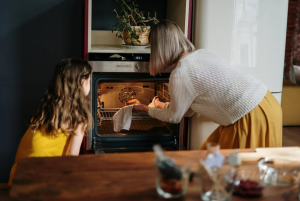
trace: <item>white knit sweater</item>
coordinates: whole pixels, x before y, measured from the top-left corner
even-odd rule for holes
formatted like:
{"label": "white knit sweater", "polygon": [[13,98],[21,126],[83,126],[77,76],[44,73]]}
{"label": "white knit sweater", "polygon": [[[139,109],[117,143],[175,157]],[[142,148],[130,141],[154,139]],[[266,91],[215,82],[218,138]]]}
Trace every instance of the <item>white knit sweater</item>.
{"label": "white knit sweater", "polygon": [[170,103],[165,104],[166,109],[150,108],[148,112],[150,116],[166,122],[177,123],[181,120],[184,115],[189,116],[196,112],[206,117],[219,124],[226,126],[232,124],[248,113],[259,104],[267,93],[267,86],[258,80],[247,74],[238,70],[216,55],[205,50],[197,50],[179,61],[176,68],[172,72],[170,76],[169,83]]}

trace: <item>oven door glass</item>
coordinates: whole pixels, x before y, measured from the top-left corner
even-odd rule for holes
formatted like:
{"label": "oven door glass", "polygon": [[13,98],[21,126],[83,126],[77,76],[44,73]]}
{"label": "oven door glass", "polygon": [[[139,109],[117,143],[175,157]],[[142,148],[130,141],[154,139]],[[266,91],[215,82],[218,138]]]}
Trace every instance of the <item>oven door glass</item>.
{"label": "oven door glass", "polygon": [[169,101],[169,95],[166,89],[168,88],[168,83],[146,83],[142,82],[118,83],[104,83],[98,82],[97,87],[97,136],[123,135],[144,135],[165,134],[172,133],[171,124],[160,121],[151,117],[145,113],[132,113],[132,118],[130,130],[122,130],[119,132],[114,132],[114,128],[113,117],[115,113],[125,106],[125,103],[130,100],[135,99],[141,103],[146,105],[150,104],[154,96],[158,95],[162,100]]}

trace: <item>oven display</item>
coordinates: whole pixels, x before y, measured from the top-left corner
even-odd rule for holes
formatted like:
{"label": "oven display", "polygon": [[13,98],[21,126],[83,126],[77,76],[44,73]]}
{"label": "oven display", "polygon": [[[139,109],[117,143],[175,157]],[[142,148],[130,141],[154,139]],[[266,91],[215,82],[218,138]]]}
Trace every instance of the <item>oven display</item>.
{"label": "oven display", "polygon": [[134,55],[133,57],[133,61],[143,61],[144,59],[145,58],[141,55]]}

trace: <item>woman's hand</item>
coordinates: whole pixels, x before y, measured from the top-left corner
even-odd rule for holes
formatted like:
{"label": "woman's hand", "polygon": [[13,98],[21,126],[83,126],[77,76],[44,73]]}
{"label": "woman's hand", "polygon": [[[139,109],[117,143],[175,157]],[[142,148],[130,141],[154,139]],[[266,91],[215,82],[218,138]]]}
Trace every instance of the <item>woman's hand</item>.
{"label": "woman's hand", "polygon": [[164,109],[164,104],[166,103],[161,102],[158,97],[154,100],[154,105],[155,107],[160,109]]}
{"label": "woman's hand", "polygon": [[132,112],[143,112],[148,113],[149,107],[143,104],[136,104],[132,106],[134,107],[133,108]]}

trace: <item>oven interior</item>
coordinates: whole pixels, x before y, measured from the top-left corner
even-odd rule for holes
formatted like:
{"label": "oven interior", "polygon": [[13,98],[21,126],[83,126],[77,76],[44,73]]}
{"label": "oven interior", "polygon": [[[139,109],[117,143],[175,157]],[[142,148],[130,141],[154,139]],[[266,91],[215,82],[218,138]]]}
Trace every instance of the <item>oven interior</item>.
{"label": "oven interior", "polygon": [[147,105],[151,103],[154,96],[158,96],[162,102],[170,102],[170,96],[168,90],[168,77],[157,79],[153,78],[144,80],[142,74],[133,74],[137,79],[100,79],[94,78],[94,91],[95,97],[93,97],[94,107],[94,122],[95,122],[93,135],[94,147],[96,153],[124,152],[151,151],[153,144],[158,143],[162,145],[167,150],[177,150],[178,133],[179,125],[167,123],[151,117],[145,113],[133,113],[130,130],[122,130],[119,132],[115,132],[113,118],[114,114],[124,107],[126,102],[135,98],[143,104]]}

